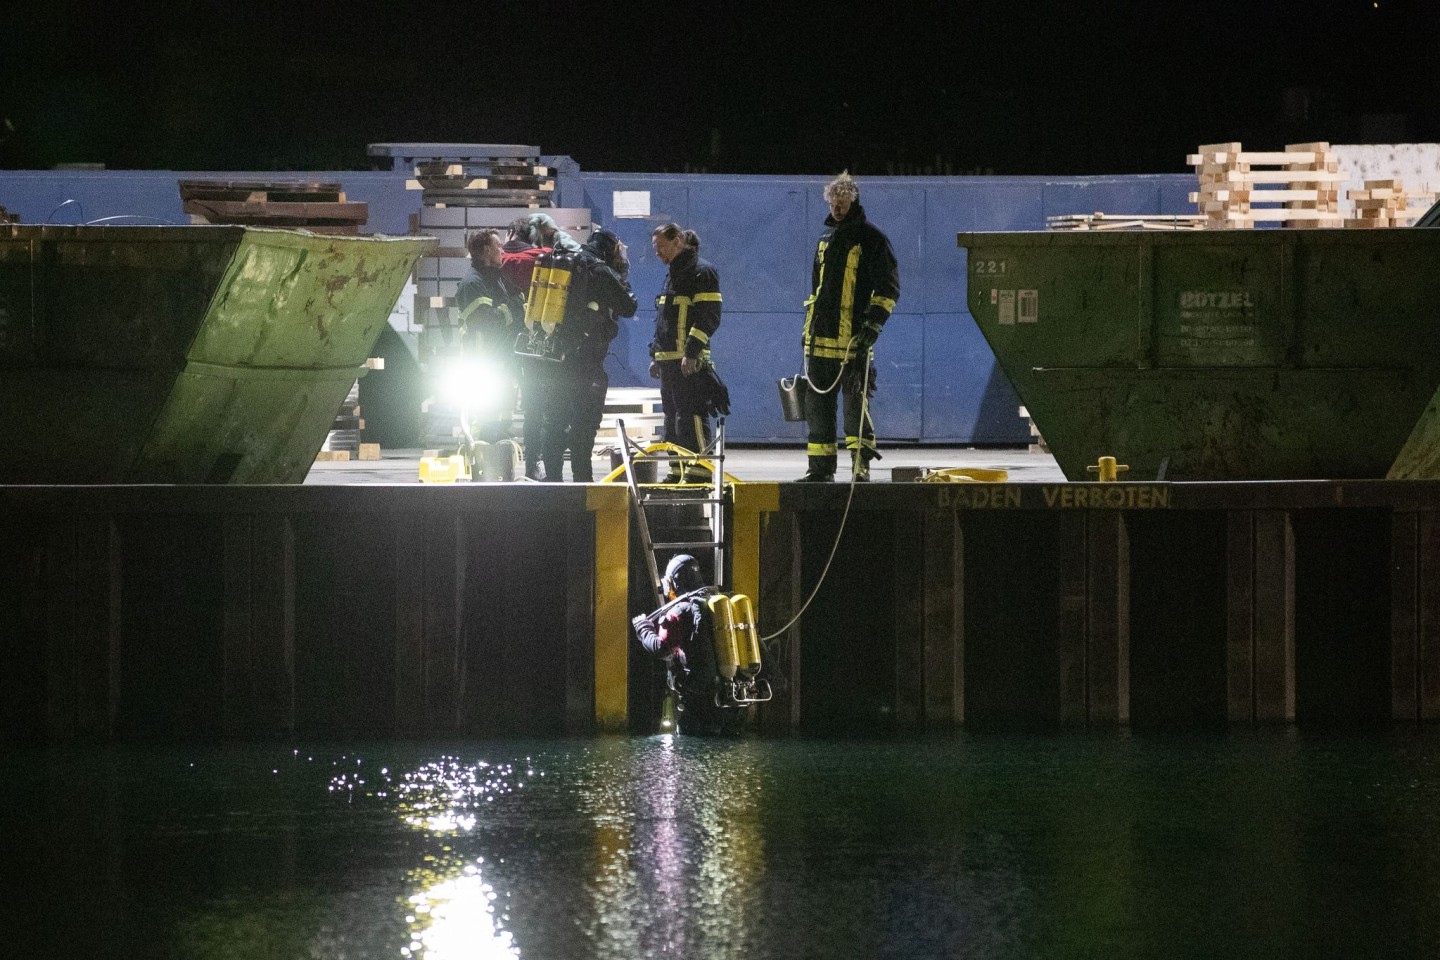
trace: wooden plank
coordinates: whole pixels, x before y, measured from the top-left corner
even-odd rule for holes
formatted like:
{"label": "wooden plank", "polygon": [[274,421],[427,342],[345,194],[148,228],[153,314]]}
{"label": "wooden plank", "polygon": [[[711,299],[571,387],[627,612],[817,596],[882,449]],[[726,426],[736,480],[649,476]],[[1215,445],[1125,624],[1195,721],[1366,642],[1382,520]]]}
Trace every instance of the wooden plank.
{"label": "wooden plank", "polygon": [[1129,670],[1130,636],[1129,630],[1130,584],[1129,543],[1123,514],[1117,511],[1086,512],[1087,620],[1087,719],[1092,724],[1123,724],[1129,722]]}
{"label": "wooden plank", "polygon": [[1227,718],[1233,722],[1254,720],[1254,533],[1252,512],[1243,510],[1232,510],[1227,513],[1226,619]]}
{"label": "wooden plank", "polygon": [[1418,679],[1419,647],[1419,519],[1417,513],[1396,511],[1391,516],[1391,717],[1397,720],[1415,720],[1419,718]]}
{"label": "wooden plank", "polygon": [[964,718],[964,583],[963,532],[958,513],[952,510],[932,510],[924,514],[924,652],[924,722],[927,727],[942,728],[962,725]]}
{"label": "wooden plank", "polygon": [[1276,510],[1257,510],[1255,514],[1254,592],[1255,668],[1255,708],[1257,721],[1293,721],[1295,717],[1294,618],[1294,539],[1288,512]]}

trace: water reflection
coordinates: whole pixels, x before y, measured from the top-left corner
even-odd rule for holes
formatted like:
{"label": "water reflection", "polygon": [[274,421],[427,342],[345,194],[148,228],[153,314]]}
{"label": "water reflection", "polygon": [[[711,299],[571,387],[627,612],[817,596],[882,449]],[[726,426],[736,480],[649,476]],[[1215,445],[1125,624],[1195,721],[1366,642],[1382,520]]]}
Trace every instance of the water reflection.
{"label": "water reflection", "polygon": [[594,868],[590,894],[592,918],[587,930],[595,956],[731,957],[745,955],[760,918],[763,852],[757,812],[764,787],[746,743],[715,743],[665,734],[639,744],[629,743],[594,768],[581,796],[585,811],[595,828]]}
{"label": "water reflection", "polygon": [[[452,960],[520,957],[512,932],[501,926],[508,916],[496,914],[497,890],[483,877],[484,856],[467,861],[446,843],[437,854],[426,854],[424,865],[407,873],[411,892],[401,900],[410,939],[399,951],[403,957],[425,960]],[[405,825],[434,837],[445,838],[474,831],[488,805],[523,788],[527,779],[544,773],[528,762],[521,771],[513,763],[468,762],[454,756],[443,756],[397,774],[382,766],[374,782],[349,769],[331,778],[329,792],[353,799],[356,793],[386,802]]]}

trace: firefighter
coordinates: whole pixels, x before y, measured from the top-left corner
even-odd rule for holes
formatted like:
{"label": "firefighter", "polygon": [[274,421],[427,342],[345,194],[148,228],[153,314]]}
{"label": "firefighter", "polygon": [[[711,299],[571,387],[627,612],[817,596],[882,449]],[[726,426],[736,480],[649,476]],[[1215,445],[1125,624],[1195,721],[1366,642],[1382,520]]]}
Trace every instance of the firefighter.
{"label": "firefighter", "polygon": [[544,418],[545,428],[542,455],[547,481],[561,481],[565,452],[570,452],[572,480],[587,483],[593,480],[591,454],[603,412],[609,379],[603,366],[610,344],[619,331],[618,318],[633,317],[638,306],[629,286],[626,247],[613,232],[598,229],[576,257],[564,321],[555,331],[561,358],[554,370]]}
{"label": "firefighter", "polygon": [[458,286],[455,299],[461,343],[461,354],[483,364],[477,375],[497,379],[495,383],[480,385],[491,389],[483,391],[489,398],[486,409],[476,411],[475,438],[493,443],[510,435],[515,403],[515,364],[511,346],[523,315],[523,300],[501,274],[502,245],[498,231],[486,229],[471,233],[465,241],[472,265],[469,274]]}
{"label": "firefighter", "polygon": [[[656,302],[655,338],[650,345],[652,377],[660,379],[666,441],[699,454],[712,440],[711,412],[716,408],[715,390],[718,379],[714,376],[709,345],[721,321],[721,296],[717,272],[711,264],[699,257],[700,239],[694,232],[671,222],[653,231],[652,243],[659,259],[669,267],[665,287]],[[683,478],[674,466],[663,482],[676,483]],[[695,471],[697,481],[707,479],[701,471]]]}
{"label": "firefighter", "polygon": [[833,482],[837,466],[836,419],[838,393],[844,395],[845,447],[851,454],[853,480],[861,482],[870,480],[869,462],[879,458],[867,398],[875,391],[874,345],[899,296],[898,266],[886,234],[868,221],[859,200],[858,183],[846,172],[825,186],[824,196],[831,210],[814,256],[803,338],[804,357],[808,388],[804,399],[808,429],[808,470],[799,482]]}

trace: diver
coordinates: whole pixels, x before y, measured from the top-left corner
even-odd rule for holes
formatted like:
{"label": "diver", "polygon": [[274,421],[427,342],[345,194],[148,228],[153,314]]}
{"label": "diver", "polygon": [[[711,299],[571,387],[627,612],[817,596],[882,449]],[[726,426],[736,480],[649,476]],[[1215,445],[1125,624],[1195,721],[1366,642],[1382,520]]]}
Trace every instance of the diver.
{"label": "diver", "polygon": [[[738,735],[743,727],[743,714],[739,707],[769,699],[769,686],[762,680],[763,697],[755,695],[759,662],[758,645],[743,644],[750,653],[731,645],[733,636],[755,633],[749,615],[749,600],[741,596],[727,597],[706,582],[696,558],[681,553],[670,560],[661,583],[667,602],[654,612],[633,618],[632,623],[644,650],[668,663],[667,683],[676,698],[677,730],[682,733],[708,735]],[[740,601],[743,614],[737,615],[734,601]],[[736,689],[743,691],[737,699]]]}

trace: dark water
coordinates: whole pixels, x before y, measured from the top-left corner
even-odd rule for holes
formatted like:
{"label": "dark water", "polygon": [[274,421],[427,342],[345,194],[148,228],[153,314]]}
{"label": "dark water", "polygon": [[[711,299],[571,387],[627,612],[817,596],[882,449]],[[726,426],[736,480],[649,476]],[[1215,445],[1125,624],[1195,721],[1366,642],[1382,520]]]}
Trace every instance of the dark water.
{"label": "dark water", "polygon": [[1440,732],[1410,730],[1354,735],[1262,731],[1205,736],[976,734],[935,740],[840,742],[805,740],[721,742],[663,738],[417,745],[136,749],[6,754],[0,761],[4,892],[0,915],[10,955],[73,957],[559,958],[564,957],[1431,957],[1440,955]]}

